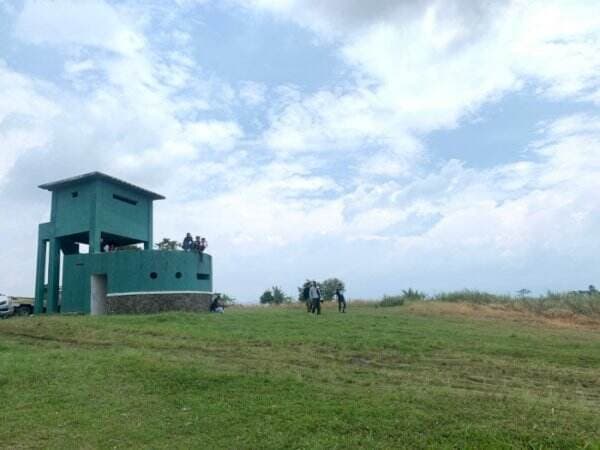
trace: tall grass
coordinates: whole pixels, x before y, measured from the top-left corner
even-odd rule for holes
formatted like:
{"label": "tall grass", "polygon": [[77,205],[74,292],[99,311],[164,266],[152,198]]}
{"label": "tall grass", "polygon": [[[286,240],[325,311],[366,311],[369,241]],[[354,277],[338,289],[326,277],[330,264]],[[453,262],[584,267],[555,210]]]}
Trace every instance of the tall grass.
{"label": "tall grass", "polygon": [[382,300],[377,303],[377,306],[386,307],[400,306],[404,305],[405,301],[405,297],[402,295],[396,295],[392,296],[384,295],[382,299]]}
{"label": "tall grass", "polygon": [[409,301],[418,301],[426,299],[426,294],[423,293],[417,290],[413,290],[411,287],[407,290],[403,290],[401,295],[394,295],[390,296],[386,295],[383,296],[382,300],[377,303],[377,306],[386,307],[400,306]]}
{"label": "tall grass", "polygon": [[410,301],[420,301],[424,300],[436,302],[463,303],[478,305],[497,305],[521,311],[528,311],[535,314],[548,315],[573,314],[600,318],[600,292],[574,292],[562,293],[550,292],[540,296],[519,296],[501,295],[475,290],[466,290],[440,293],[432,297],[428,297],[420,291],[409,289],[397,295],[386,295],[380,300],[374,303],[376,307],[388,307],[401,306]]}
{"label": "tall grass", "polygon": [[448,302],[459,302],[483,305],[494,304],[506,304],[515,301],[512,297],[504,295],[497,295],[485,292],[473,290],[463,290],[452,292],[439,294],[430,299],[430,300]]}
{"label": "tall grass", "polygon": [[556,293],[548,292],[546,295],[536,298],[517,299],[518,304],[536,313],[549,313],[555,311],[566,311],[575,314],[590,316],[596,316],[600,317],[600,294],[596,293],[592,294],[578,293]]}
{"label": "tall grass", "polygon": [[502,305],[520,310],[526,310],[536,314],[541,314],[545,315],[559,313],[566,313],[582,315],[593,317],[600,317],[600,293],[557,293],[549,292],[543,296],[529,297],[514,297],[507,295],[497,295],[484,292],[468,290],[461,291],[439,294],[431,298],[432,301],[449,302],[457,302],[481,305]]}

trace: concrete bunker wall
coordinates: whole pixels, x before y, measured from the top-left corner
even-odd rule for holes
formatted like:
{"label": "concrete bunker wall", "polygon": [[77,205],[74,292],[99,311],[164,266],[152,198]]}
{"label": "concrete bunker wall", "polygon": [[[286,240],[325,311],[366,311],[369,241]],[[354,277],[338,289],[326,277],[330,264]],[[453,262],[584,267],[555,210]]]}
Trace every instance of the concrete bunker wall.
{"label": "concrete bunker wall", "polygon": [[[92,294],[103,291],[98,283],[101,277],[106,277],[106,313],[113,313],[125,308],[127,313],[139,309],[130,304],[136,301],[145,303],[152,301],[182,306],[180,310],[202,310],[203,306],[189,306],[198,300],[198,294],[212,294],[212,259],[210,255],[193,252],[171,251],[148,251],[119,251],[108,253],[66,255],[64,259],[63,285],[61,311],[66,312],[93,313],[103,314],[93,307]],[[168,306],[159,306],[159,310],[175,310]],[[148,311],[153,309],[147,305],[140,308]],[[122,304],[131,305],[127,307],[115,306]],[[174,299],[169,300],[169,295],[175,295]]]}

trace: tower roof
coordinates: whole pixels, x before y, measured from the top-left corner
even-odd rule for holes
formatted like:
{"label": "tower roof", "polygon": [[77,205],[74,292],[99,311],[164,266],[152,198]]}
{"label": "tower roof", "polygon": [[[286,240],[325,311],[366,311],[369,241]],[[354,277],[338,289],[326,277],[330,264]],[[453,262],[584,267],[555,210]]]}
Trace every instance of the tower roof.
{"label": "tower roof", "polygon": [[153,200],[161,200],[166,198],[161,195],[145,189],[130,183],[97,171],[65,179],[40,185],[39,188],[50,191],[56,191],[83,182],[89,182],[97,180],[109,181],[110,182],[135,191]]}

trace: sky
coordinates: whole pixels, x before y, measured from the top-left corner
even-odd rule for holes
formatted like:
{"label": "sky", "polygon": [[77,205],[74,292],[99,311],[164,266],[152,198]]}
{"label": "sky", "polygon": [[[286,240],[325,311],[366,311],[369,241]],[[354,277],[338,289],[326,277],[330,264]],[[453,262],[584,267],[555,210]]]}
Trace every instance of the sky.
{"label": "sky", "polygon": [[256,301],[263,291],[277,284],[292,296],[305,279],[340,278],[346,282],[348,298],[374,298],[412,287],[430,294],[451,290],[476,289],[509,294],[525,287],[536,293],[582,289],[600,282],[600,5],[597,0],[472,0],[152,0],[0,0],[0,233],[0,292],[12,295],[33,295],[38,224],[49,220],[50,194],[37,185],[92,171],[103,171],[167,196],[155,205],[155,241],[168,237],[181,240],[187,231],[207,237],[214,264],[214,288],[243,302]]}

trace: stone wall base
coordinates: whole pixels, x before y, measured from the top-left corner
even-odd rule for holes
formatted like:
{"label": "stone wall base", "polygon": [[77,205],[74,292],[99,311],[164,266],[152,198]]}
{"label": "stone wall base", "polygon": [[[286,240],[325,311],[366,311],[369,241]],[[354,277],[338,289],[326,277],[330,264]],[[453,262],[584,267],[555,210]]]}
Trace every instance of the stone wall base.
{"label": "stone wall base", "polygon": [[200,293],[164,294],[157,293],[153,294],[146,294],[115,296],[107,297],[107,314],[136,314],[157,313],[171,311],[202,312],[209,312],[210,304],[212,300],[212,294],[204,293]]}

